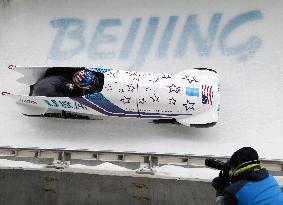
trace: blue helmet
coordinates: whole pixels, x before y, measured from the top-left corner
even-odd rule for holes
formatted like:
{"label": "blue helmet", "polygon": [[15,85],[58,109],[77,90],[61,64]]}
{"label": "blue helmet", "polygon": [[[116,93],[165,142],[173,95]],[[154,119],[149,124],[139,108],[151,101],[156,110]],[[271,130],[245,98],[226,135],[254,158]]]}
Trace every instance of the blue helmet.
{"label": "blue helmet", "polygon": [[73,78],[73,82],[80,88],[85,89],[83,88],[87,89],[96,84],[95,83],[96,79],[94,75],[90,70],[84,69],[79,71],[78,71],[74,74]]}

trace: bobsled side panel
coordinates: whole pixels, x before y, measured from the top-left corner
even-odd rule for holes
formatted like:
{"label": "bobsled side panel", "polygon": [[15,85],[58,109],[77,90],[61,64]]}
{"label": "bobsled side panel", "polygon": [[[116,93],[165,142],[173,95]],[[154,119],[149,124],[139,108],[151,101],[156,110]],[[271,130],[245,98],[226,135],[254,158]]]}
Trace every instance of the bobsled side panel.
{"label": "bobsled side panel", "polygon": [[146,112],[161,113],[169,116],[173,114],[178,115],[193,115],[204,111],[210,109],[202,104],[202,97],[201,93],[202,77],[197,75],[193,76],[185,76],[177,74],[169,74],[147,73],[141,73],[138,88],[138,105],[140,113]]}
{"label": "bobsled side panel", "polygon": [[112,103],[113,107],[113,111],[119,112],[119,113],[123,111],[126,115],[131,113],[137,117],[138,117],[137,98],[138,83],[139,77],[138,73],[133,71],[113,70],[107,71],[109,72],[104,73],[104,85],[102,90],[101,93],[106,99]]}
{"label": "bobsled side panel", "polygon": [[[210,71],[204,70],[206,71],[200,71],[194,70],[193,72],[196,77],[195,78],[195,79],[199,79],[198,93],[200,97],[201,101],[200,104],[202,107],[201,112],[195,113],[195,115],[188,117],[182,116],[178,116],[176,119],[178,122],[184,125],[188,126],[191,124],[200,124],[215,123],[218,121],[220,101],[220,93],[219,84],[220,86],[218,75],[215,73]],[[189,95],[194,95],[194,93],[190,86],[187,91]],[[187,73],[184,77],[189,76]]]}
{"label": "bobsled side panel", "polygon": [[[175,114],[181,113],[176,104],[177,98],[181,88],[171,84],[172,80],[174,76],[173,74],[169,74],[149,73],[141,73],[139,82],[138,87],[138,99],[137,99],[139,111],[141,115],[145,115],[148,113],[158,113],[166,115]],[[171,93],[170,90],[170,85],[171,87]]]}
{"label": "bobsled side panel", "polygon": [[[103,89],[99,92],[90,94],[80,97],[61,97],[19,96],[18,103],[22,106],[27,105],[28,109],[32,109],[36,112],[46,112],[46,110],[62,110],[93,115],[101,115],[123,117],[134,117],[158,119],[166,118],[169,119],[174,118],[181,123],[186,125],[191,124],[200,124],[213,122],[217,122],[220,102],[219,80],[217,74],[206,70],[205,71],[195,70],[183,72],[178,74],[162,73],[151,73],[108,69],[94,68],[87,68],[93,71],[103,73],[104,77]],[[43,76],[48,67],[43,67],[37,70],[35,66],[34,68],[18,68],[20,72],[28,75],[33,72],[37,79]]]}
{"label": "bobsled side panel", "polygon": [[[94,111],[99,113],[101,115],[113,116],[122,117],[140,117],[137,108],[136,100],[137,86],[138,76],[133,74],[135,72],[112,70],[103,70],[104,74],[104,85],[102,91],[98,93],[87,94],[82,98],[76,98],[75,100],[84,105],[88,107]],[[129,78],[129,76],[134,76],[137,78]]]}

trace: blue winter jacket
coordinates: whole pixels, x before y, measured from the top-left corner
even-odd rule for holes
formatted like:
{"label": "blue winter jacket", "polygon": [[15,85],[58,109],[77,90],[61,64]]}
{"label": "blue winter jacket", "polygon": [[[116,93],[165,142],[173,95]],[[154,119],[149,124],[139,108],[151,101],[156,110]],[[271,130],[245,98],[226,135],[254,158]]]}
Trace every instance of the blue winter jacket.
{"label": "blue winter jacket", "polygon": [[224,205],[230,205],[283,205],[283,195],[281,190],[278,184],[272,175],[269,174],[266,169],[260,169],[260,170],[248,173],[243,177],[228,187],[225,188],[224,195]]}

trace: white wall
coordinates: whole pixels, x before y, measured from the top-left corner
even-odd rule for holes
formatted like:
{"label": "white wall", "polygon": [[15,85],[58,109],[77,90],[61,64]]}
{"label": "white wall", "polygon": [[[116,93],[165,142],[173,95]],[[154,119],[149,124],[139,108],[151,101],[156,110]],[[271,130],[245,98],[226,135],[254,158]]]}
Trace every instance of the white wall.
{"label": "white wall", "polygon": [[[49,123],[49,127],[44,130],[45,121],[37,128],[38,124],[32,119],[27,119],[17,115],[13,104],[2,97],[1,120],[0,129],[6,130],[13,126],[13,130],[9,131],[12,137],[0,136],[0,146],[60,146],[81,148],[169,152],[206,154],[229,155],[237,148],[244,146],[252,146],[258,149],[262,157],[283,159],[282,145],[283,139],[283,111],[281,107],[283,99],[283,62],[282,58],[283,44],[282,8],[283,1],[277,0],[266,1],[262,0],[213,0],[180,0],[176,1],[162,0],[118,0],[114,1],[106,0],[62,0],[58,1],[44,0],[2,0],[0,4],[0,90],[12,90],[20,86],[12,82],[17,76],[5,68],[10,64],[26,66],[38,65],[75,66],[79,65],[116,68],[120,69],[159,72],[178,72],[184,69],[196,67],[209,67],[218,71],[222,84],[222,97],[220,121],[215,128],[198,130],[190,128],[163,126],[156,127],[142,123],[116,120],[102,123],[84,124],[90,134],[100,129],[104,137],[93,136],[85,142],[77,139],[80,131],[66,132],[56,130],[58,124]],[[80,126],[58,122],[68,128],[82,130]],[[24,132],[25,140],[17,137],[26,126],[30,129]],[[51,135],[61,136],[58,138],[50,139]],[[10,109],[4,109],[4,101]],[[110,131],[114,126],[118,131]],[[43,141],[37,139],[38,134]]]}

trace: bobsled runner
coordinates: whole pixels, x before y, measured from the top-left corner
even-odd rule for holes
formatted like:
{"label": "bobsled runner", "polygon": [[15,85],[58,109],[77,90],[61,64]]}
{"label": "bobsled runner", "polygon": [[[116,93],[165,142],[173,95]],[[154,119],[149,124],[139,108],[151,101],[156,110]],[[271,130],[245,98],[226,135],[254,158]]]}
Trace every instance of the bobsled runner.
{"label": "bobsled runner", "polygon": [[84,93],[80,96],[62,96],[58,97],[48,96],[37,96],[32,94],[34,86],[41,79],[45,79],[47,71],[55,67],[17,67],[15,66],[11,69],[23,74],[17,81],[30,87],[30,92],[25,95],[21,95],[5,92],[1,93],[15,99],[23,114],[29,116],[45,116],[70,117],[82,119],[90,119],[96,116],[107,116],[131,118],[153,119],[156,123],[165,121],[176,122],[188,126],[193,126],[204,127],[216,124],[218,120],[220,101],[219,78],[215,70],[204,68],[197,68],[183,71],[175,74],[167,73],[161,73],[141,72],[100,68],[82,67],[78,68],[72,67],[56,67],[55,69],[60,74],[75,70],[85,69],[99,75],[100,81],[103,83],[98,91],[88,92]]}

